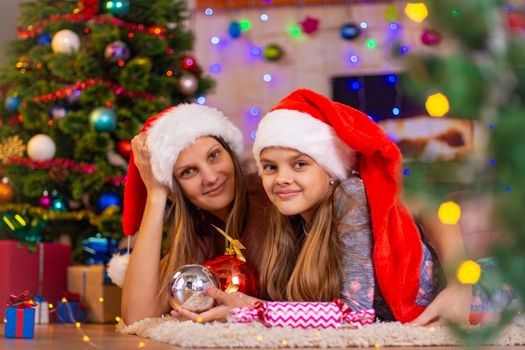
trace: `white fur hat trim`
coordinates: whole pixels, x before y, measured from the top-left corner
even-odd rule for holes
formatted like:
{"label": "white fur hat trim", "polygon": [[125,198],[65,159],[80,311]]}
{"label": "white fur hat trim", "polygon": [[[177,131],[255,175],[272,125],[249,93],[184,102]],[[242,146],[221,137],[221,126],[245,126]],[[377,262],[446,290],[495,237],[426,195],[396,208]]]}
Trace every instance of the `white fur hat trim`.
{"label": "white fur hat trim", "polygon": [[214,136],[221,137],[231,148],[236,155],[241,156],[244,147],[243,136],[239,129],[217,109],[196,104],[181,104],[167,110],[157,119],[147,131],[147,144],[150,152],[153,173],[159,182],[171,188],[173,184],[173,167],[181,151],[193,143],[198,138],[204,136]]}
{"label": "white fur hat trim", "polygon": [[341,180],[347,177],[352,165],[354,158],[354,153],[347,145],[342,142],[329,125],[305,113],[294,110],[282,109],[277,109],[267,114],[262,120],[259,125],[256,134],[256,138],[253,147],[253,154],[256,160],[260,172],[262,171],[260,160],[260,154],[265,148],[272,147],[282,147],[295,149],[309,156],[335,178]]}

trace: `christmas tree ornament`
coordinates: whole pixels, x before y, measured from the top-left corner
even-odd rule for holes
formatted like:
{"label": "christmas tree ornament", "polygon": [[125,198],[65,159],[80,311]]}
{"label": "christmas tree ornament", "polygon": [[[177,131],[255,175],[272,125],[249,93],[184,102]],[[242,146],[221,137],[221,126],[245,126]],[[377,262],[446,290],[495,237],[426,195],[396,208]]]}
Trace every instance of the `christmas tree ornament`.
{"label": "christmas tree ornament", "polygon": [[263,56],[267,61],[274,62],[280,60],[284,54],[284,51],[280,45],[273,43],[274,44],[269,44],[264,48],[263,52]]}
{"label": "christmas tree ornament", "polygon": [[97,206],[100,212],[104,211],[104,210],[110,206],[115,206],[119,208],[122,208],[122,202],[121,198],[118,194],[111,192],[106,192],[99,196],[97,203]]}
{"label": "christmas tree ornament", "polygon": [[241,25],[239,22],[235,21],[231,21],[228,27],[228,34],[229,34],[231,38],[236,39],[240,37],[242,33],[241,26]]}
{"label": "christmas tree ornament", "polygon": [[54,212],[67,212],[68,210],[67,204],[65,200],[61,197],[57,197],[53,199],[52,198],[51,203],[49,209]]}
{"label": "christmas tree ornament", "polygon": [[194,75],[190,74],[184,74],[180,77],[179,82],[179,88],[180,90],[183,94],[188,96],[193,94],[197,91],[198,87],[198,81],[196,77]]}
{"label": "christmas tree ornament", "polygon": [[52,43],[52,39],[51,35],[47,32],[42,32],[38,37],[38,43],[40,46],[44,46]]}
{"label": "christmas tree ornament", "polygon": [[21,98],[17,95],[11,95],[6,98],[5,101],[4,105],[6,110],[11,113],[17,113],[21,103]]}
{"label": "christmas tree ornament", "polygon": [[80,39],[78,35],[74,32],[68,29],[57,31],[54,36],[51,43],[53,52],[56,53],[69,54],[73,54],[77,52],[80,48]]}
{"label": "christmas tree ornament", "polygon": [[1,179],[0,184],[0,203],[6,203],[11,202],[14,198],[15,193],[13,188],[11,185],[9,180],[5,177]]}
{"label": "christmas tree ornament", "polygon": [[89,120],[91,126],[98,132],[112,132],[116,129],[117,123],[117,116],[113,110],[105,107],[97,107],[90,113]]}
{"label": "christmas tree ornament", "polygon": [[53,139],[47,135],[43,134],[37,134],[30,139],[27,145],[27,153],[30,159],[36,161],[48,161],[54,158],[56,151],[56,145]]}
{"label": "christmas tree ornament", "polygon": [[32,68],[30,58],[27,56],[21,56],[15,65],[17,69],[23,73]]}
{"label": "christmas tree ornament", "polygon": [[204,295],[205,290],[210,286],[217,288],[220,286],[218,279],[210,269],[201,265],[194,264],[190,265],[184,265],[175,272],[170,279],[168,284],[169,300],[170,305],[175,309],[186,306],[190,309],[196,311],[203,311],[213,305],[213,298]]}
{"label": "christmas tree ornament", "polygon": [[302,32],[308,35],[311,35],[318,31],[320,22],[319,19],[313,17],[307,16],[306,18],[299,22]]}
{"label": "christmas tree ornament", "polygon": [[422,43],[428,46],[433,46],[438,45],[441,41],[441,37],[440,33],[434,30],[425,29],[421,35],[421,39]]}
{"label": "christmas tree ornament", "polygon": [[48,191],[43,191],[43,193],[39,200],[39,205],[44,208],[49,208],[51,204],[51,199],[49,196],[49,195]]}
{"label": "christmas tree ornament", "polygon": [[128,13],[130,9],[130,1],[128,0],[107,0],[104,4],[104,9],[105,11],[114,15],[124,15]]}
{"label": "christmas tree ornament", "polygon": [[230,244],[226,249],[225,254],[203,263],[203,265],[207,267],[213,271],[219,280],[221,290],[229,293],[238,291],[250,295],[257,295],[257,283],[258,277],[255,266],[251,263],[247,262],[241,251],[244,247],[240,241],[231,237],[224,231],[218,227],[214,226],[221,235],[223,235]]}
{"label": "christmas tree ornament", "polygon": [[56,121],[63,119],[66,115],[67,114],[67,110],[65,106],[59,106],[56,106],[51,109],[50,114],[51,118]]}
{"label": "christmas tree ornament", "polygon": [[126,61],[130,56],[130,50],[128,46],[125,42],[121,41],[115,41],[108,44],[105,49],[104,53],[104,57],[107,62],[112,63],[116,63],[120,61]]}
{"label": "christmas tree ornament", "polygon": [[78,7],[80,11],[80,13],[86,17],[86,18],[90,18],[97,14],[99,11],[99,0],[79,0]]}
{"label": "christmas tree ornament", "polygon": [[78,102],[79,102],[82,91],[81,89],[74,89],[68,96],[67,94],[66,100],[67,104],[71,107],[75,107],[78,106]]}
{"label": "christmas tree ornament", "polygon": [[193,71],[198,65],[196,60],[193,56],[189,55],[185,55],[181,57],[181,65],[184,70],[189,71]]}
{"label": "christmas tree ornament", "polygon": [[129,140],[120,140],[117,144],[117,149],[118,153],[127,159],[131,156],[132,151],[131,144]]}
{"label": "christmas tree ornament", "polygon": [[358,25],[354,23],[347,23],[340,27],[340,36],[345,40],[353,40],[357,38],[361,33],[361,31]]}
{"label": "christmas tree ornament", "polygon": [[17,134],[4,140],[0,144],[0,163],[12,158],[22,157],[24,153],[26,147],[23,142]]}

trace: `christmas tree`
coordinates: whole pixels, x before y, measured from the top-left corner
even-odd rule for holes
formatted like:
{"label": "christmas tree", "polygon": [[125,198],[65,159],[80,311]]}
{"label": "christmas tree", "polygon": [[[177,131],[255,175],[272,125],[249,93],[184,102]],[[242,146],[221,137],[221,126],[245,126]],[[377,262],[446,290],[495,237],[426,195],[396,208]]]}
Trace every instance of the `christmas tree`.
{"label": "christmas tree", "polygon": [[525,172],[525,145],[522,133],[525,128],[525,46],[525,8],[521,2],[490,0],[427,0],[419,13],[428,13],[429,24],[455,42],[455,50],[447,54],[440,53],[408,56],[410,78],[406,83],[407,88],[427,103],[427,109],[432,116],[432,109],[442,111],[433,116],[441,116],[450,110],[451,114],[476,120],[487,133],[489,139],[481,157],[473,157],[454,164],[413,164],[405,181],[409,188],[432,194],[441,202],[447,193],[468,190],[493,196],[497,204],[496,219],[504,227],[506,235],[492,251],[501,272],[501,277],[495,278],[489,274],[477,276],[488,292],[503,282],[511,284],[520,303],[504,312],[498,325],[475,330],[454,328],[467,345],[480,344],[500,331],[504,325],[517,315],[521,314],[525,298],[525,221],[523,213],[525,206],[525,183],[523,179]]}
{"label": "christmas tree", "polygon": [[13,238],[26,243],[55,240],[64,233],[70,235],[75,246],[84,238],[97,234],[117,238],[121,236],[121,216],[123,187],[131,150],[130,141],[148,118],[170,106],[191,101],[207,92],[213,85],[213,81],[204,76],[196,60],[191,54],[193,36],[185,25],[188,15],[185,0],[68,0],[38,0],[22,4],[18,37],[8,48],[9,62],[0,68],[0,94],[4,102],[0,108],[0,239]]}

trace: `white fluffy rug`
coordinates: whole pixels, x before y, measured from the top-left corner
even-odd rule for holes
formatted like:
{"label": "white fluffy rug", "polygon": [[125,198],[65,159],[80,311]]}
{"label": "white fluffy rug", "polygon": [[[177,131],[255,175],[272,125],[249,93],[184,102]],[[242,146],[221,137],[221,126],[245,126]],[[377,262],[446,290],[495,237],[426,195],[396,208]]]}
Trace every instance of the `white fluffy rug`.
{"label": "white fluffy rug", "polygon": [[[378,345],[385,346],[432,346],[461,345],[446,327],[427,328],[406,326],[399,323],[377,323],[358,330],[352,329],[322,330],[308,330],[281,328],[267,328],[258,323],[248,324],[229,324],[225,323],[197,324],[190,321],[180,322],[170,317],[145,319],[128,326],[120,323],[117,327],[117,331],[124,334],[134,334],[146,338],[180,347],[203,348],[266,348],[289,347],[366,347]],[[490,341],[487,345],[525,345],[525,326],[521,324],[512,324],[499,337]]]}

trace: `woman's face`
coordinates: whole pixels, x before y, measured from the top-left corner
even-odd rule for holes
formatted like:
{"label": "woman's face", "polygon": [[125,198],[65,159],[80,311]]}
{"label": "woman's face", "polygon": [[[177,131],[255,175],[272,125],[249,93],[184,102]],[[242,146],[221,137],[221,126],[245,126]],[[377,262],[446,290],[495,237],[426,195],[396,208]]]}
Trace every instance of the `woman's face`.
{"label": "woman's face", "polygon": [[235,174],[233,161],[230,155],[226,150],[217,140],[212,137],[200,137],[193,144],[181,151],[174,165],[173,172],[175,178],[181,189],[184,196],[193,204],[199,208],[210,212],[224,221],[228,214],[230,205],[234,199],[235,191]]}
{"label": "woman's face", "polygon": [[269,198],[282,214],[287,215],[293,215],[300,214],[307,222],[311,221],[312,212],[313,208],[327,196],[330,190],[330,175],[310,157],[294,149],[277,147],[270,147],[265,149],[261,153],[262,180],[265,190]]}

